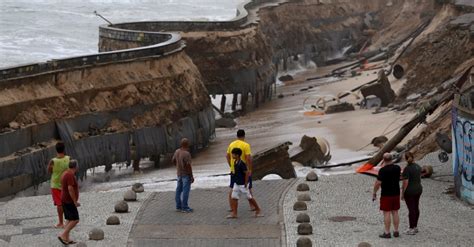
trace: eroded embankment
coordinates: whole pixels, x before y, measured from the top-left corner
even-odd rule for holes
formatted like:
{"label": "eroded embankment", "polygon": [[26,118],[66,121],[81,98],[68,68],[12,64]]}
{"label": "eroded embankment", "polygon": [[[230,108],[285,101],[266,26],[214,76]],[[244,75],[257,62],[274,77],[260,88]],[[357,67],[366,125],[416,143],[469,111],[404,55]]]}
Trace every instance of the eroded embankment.
{"label": "eroded embankment", "polygon": [[[232,20],[221,22],[145,22],[123,23],[100,27],[100,51],[106,51],[151,45],[153,41],[146,37],[149,33],[166,31],[173,32],[180,32],[187,45],[187,52],[191,57],[203,76],[205,84],[211,94],[224,94],[233,93],[242,95],[240,104],[245,108],[247,97],[251,94],[254,107],[270,98],[273,92],[272,85],[275,80],[277,64],[284,63],[288,59],[295,59],[296,55],[303,54],[307,61],[311,59],[319,64],[323,64],[328,60],[338,56],[339,52],[344,48],[357,52],[364,44],[369,43],[374,32],[387,26],[396,18],[396,14],[406,1],[398,0],[380,0],[358,1],[336,0],[327,1],[253,0],[239,6],[237,17]],[[395,37],[390,40],[395,43],[405,37]],[[413,25],[405,29],[412,31],[417,27]],[[130,37],[129,34],[139,33],[142,35]]]}
{"label": "eroded embankment", "polygon": [[[27,69],[24,73],[18,68],[7,69],[3,76],[10,78],[0,80],[0,124],[2,130],[0,134],[0,197],[10,194],[47,179],[46,167],[50,158],[54,156],[54,140],[63,140],[66,144],[66,152],[79,161],[81,177],[85,174],[86,169],[102,165],[110,165],[116,162],[129,162],[144,157],[153,157],[172,152],[179,144],[181,137],[189,137],[195,150],[207,145],[210,137],[214,134],[214,115],[210,105],[209,97],[198,70],[183,50],[177,38],[177,48],[173,50],[162,50],[158,53],[148,53],[145,57],[141,54],[121,60],[123,51],[114,53],[115,61],[101,61],[102,55],[97,55],[95,63],[81,66],[66,60],[54,61],[56,68],[52,69],[44,66],[40,68],[35,65],[23,66]],[[38,68],[41,73],[31,73],[27,68]],[[16,69],[19,76],[14,77],[13,71]]]}

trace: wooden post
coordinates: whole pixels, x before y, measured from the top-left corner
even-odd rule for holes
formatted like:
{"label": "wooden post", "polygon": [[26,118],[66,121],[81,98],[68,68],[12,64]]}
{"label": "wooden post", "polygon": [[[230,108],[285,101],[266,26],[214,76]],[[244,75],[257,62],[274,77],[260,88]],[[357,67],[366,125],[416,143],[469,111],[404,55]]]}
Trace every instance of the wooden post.
{"label": "wooden post", "polygon": [[238,98],[238,94],[236,93],[233,94],[232,105],[232,111],[235,111],[236,109]]}
{"label": "wooden post", "polygon": [[226,96],[223,94],[221,99],[220,110],[223,112],[225,112],[226,100]]}
{"label": "wooden post", "polygon": [[246,113],[247,109],[248,97],[248,92],[244,92],[246,93],[242,93],[241,98],[241,104],[242,112]]}

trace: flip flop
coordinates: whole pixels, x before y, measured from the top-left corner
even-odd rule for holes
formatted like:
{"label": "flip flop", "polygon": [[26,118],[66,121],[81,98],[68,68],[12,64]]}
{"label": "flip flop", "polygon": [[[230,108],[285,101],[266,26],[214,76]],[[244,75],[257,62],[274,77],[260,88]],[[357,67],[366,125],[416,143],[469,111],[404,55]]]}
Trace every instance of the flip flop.
{"label": "flip flop", "polygon": [[59,236],[58,235],[58,239],[63,245],[67,245],[66,246],[70,244],[70,242],[67,242],[64,240]]}
{"label": "flip flop", "polygon": [[265,216],[262,214],[256,214],[255,216],[256,218],[263,217]]}
{"label": "flip flop", "polygon": [[61,226],[55,225],[52,227],[58,229],[63,229],[64,227],[64,225]]}
{"label": "flip flop", "polygon": [[76,244],[77,242],[71,240],[71,241],[68,242],[68,244]]}
{"label": "flip flop", "polygon": [[229,215],[225,218],[230,219],[236,219],[237,217],[238,216]]}
{"label": "flip flop", "polygon": [[249,211],[256,211],[256,209],[254,208],[250,208]]}

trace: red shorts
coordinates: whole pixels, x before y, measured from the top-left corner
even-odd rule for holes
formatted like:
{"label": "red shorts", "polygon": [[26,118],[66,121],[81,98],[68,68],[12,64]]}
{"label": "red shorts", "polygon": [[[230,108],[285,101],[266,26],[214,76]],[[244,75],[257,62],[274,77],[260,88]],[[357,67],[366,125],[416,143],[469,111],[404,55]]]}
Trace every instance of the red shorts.
{"label": "red shorts", "polygon": [[381,196],[380,201],[380,210],[385,211],[392,211],[399,210],[400,208],[400,196],[398,195],[396,196]]}
{"label": "red shorts", "polygon": [[57,206],[62,206],[61,197],[61,191],[60,189],[52,188],[51,189],[51,193],[54,205]]}

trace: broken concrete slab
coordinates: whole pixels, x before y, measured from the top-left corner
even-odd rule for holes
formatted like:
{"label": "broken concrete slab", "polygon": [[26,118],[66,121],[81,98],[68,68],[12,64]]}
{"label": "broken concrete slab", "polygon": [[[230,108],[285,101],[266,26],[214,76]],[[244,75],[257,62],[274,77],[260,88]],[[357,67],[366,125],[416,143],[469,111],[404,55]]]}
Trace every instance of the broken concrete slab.
{"label": "broken concrete slab", "polygon": [[317,137],[311,137],[304,135],[301,140],[300,145],[292,148],[289,152],[291,160],[300,163],[305,166],[316,166],[321,165],[325,163],[331,159],[329,143],[324,138],[320,137],[316,138]]}
{"label": "broken concrete slab", "polygon": [[343,112],[350,111],[354,111],[355,109],[353,105],[349,103],[345,102],[341,103],[335,105],[332,105],[328,106],[325,112],[327,114]]}
{"label": "broken concrete slab", "polygon": [[363,96],[366,98],[371,95],[373,95],[381,99],[381,106],[386,106],[394,101],[396,96],[394,91],[392,89],[389,81],[386,75],[385,74],[384,70],[380,70],[379,75],[378,82],[373,84],[364,86],[360,89]]}
{"label": "broken concrete slab", "polygon": [[216,127],[221,128],[232,128],[236,126],[237,125],[233,118],[221,118],[216,120],[215,119],[215,123]]}

